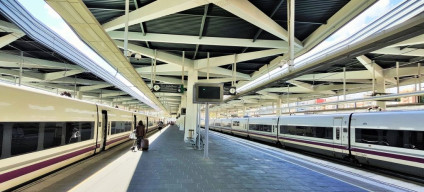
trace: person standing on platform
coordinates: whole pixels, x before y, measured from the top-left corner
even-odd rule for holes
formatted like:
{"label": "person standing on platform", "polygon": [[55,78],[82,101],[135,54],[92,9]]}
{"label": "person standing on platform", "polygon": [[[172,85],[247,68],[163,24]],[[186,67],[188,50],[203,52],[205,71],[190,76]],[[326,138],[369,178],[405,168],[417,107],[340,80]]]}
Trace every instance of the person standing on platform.
{"label": "person standing on platform", "polygon": [[144,138],[146,133],[145,128],[145,127],[142,121],[139,121],[138,126],[136,128],[137,142],[137,146],[140,151],[141,149],[141,143]]}
{"label": "person standing on platform", "polygon": [[159,132],[164,126],[164,125],[162,121],[159,121],[158,126]]}

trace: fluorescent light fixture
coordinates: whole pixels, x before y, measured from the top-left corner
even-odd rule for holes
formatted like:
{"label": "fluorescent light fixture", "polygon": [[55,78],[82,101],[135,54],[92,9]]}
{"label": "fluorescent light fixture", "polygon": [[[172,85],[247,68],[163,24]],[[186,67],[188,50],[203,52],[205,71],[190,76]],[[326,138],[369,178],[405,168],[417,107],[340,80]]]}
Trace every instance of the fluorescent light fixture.
{"label": "fluorescent light fixture", "polygon": [[[341,49],[346,49],[350,45],[374,34],[380,32],[415,16],[420,13],[424,12],[424,1],[405,1],[400,4],[383,15],[376,20],[372,22],[365,27],[346,39],[323,47],[324,42],[333,37],[333,35],[328,38],[322,42],[313,49],[306,53],[294,59],[294,69],[303,67],[310,64],[314,61],[327,56]],[[246,91],[266,81],[289,73],[286,65],[282,68],[277,68],[238,88],[237,89],[238,92]],[[346,27],[349,27],[348,24],[340,30]],[[351,21],[352,22],[360,16]],[[367,12],[365,11],[361,15]],[[376,4],[371,7],[378,5]]]}

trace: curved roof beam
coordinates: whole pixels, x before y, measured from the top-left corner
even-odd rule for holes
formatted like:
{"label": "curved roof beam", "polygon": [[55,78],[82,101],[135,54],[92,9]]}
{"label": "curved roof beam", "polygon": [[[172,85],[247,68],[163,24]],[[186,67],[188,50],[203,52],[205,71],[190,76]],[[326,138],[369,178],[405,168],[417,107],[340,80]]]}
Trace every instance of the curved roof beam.
{"label": "curved roof beam", "polygon": [[[278,48],[283,49],[287,53],[288,45],[286,41],[278,40],[257,40],[254,42],[250,39],[231,38],[215,37],[208,37],[202,36],[202,39],[198,36],[180,35],[166,34],[150,33],[144,34],[137,32],[128,32],[128,40],[135,41],[147,41],[151,42],[172,43],[184,44],[203,45],[229,46],[244,47],[272,48]],[[108,33],[112,39],[123,40],[124,38],[124,31],[110,31]]]}
{"label": "curved roof beam", "polygon": [[[267,57],[284,53],[284,49],[270,49],[268,50],[258,51],[246,53],[238,54],[236,56],[236,62],[242,62],[256,59],[260,58]],[[235,57],[234,55],[227,55],[225,56],[215,57],[209,58],[209,67],[216,67],[220,66],[234,63]],[[207,64],[208,59],[199,59],[194,62],[195,68],[198,69],[205,69],[208,67]]]}
{"label": "curved roof beam", "polygon": [[[231,0],[212,0],[214,4],[237,16],[258,27],[286,41],[289,41],[289,36],[287,30],[286,30],[255,6],[247,0],[239,0],[235,1]],[[294,40],[295,46],[299,47],[303,47],[303,43],[295,38]]]}
{"label": "curved roof beam", "polygon": [[[165,16],[169,15],[196,7],[204,5],[210,3],[205,0],[171,0],[173,1],[165,0],[158,0],[140,8],[129,13],[129,17],[128,24],[129,26],[137,24]],[[104,24],[103,23],[103,28],[107,31],[111,31],[117,29],[123,28],[125,25],[125,14],[115,19]]]}

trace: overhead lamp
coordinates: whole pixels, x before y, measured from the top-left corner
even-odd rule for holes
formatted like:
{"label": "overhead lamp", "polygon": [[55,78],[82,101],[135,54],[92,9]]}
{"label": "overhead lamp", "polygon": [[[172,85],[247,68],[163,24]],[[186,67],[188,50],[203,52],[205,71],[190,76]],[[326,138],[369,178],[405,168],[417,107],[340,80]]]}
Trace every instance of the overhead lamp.
{"label": "overhead lamp", "polygon": [[137,52],[134,56],[136,60],[140,60],[142,57],[142,55],[138,53]]}

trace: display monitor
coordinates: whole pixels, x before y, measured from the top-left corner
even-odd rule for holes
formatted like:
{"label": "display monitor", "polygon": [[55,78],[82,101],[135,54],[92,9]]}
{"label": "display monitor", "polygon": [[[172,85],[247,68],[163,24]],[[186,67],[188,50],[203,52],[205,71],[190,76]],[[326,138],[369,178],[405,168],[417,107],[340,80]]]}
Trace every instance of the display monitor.
{"label": "display monitor", "polygon": [[218,103],[222,102],[223,98],[223,84],[217,84],[203,83],[199,83],[194,85],[193,90],[193,102],[196,103]]}

